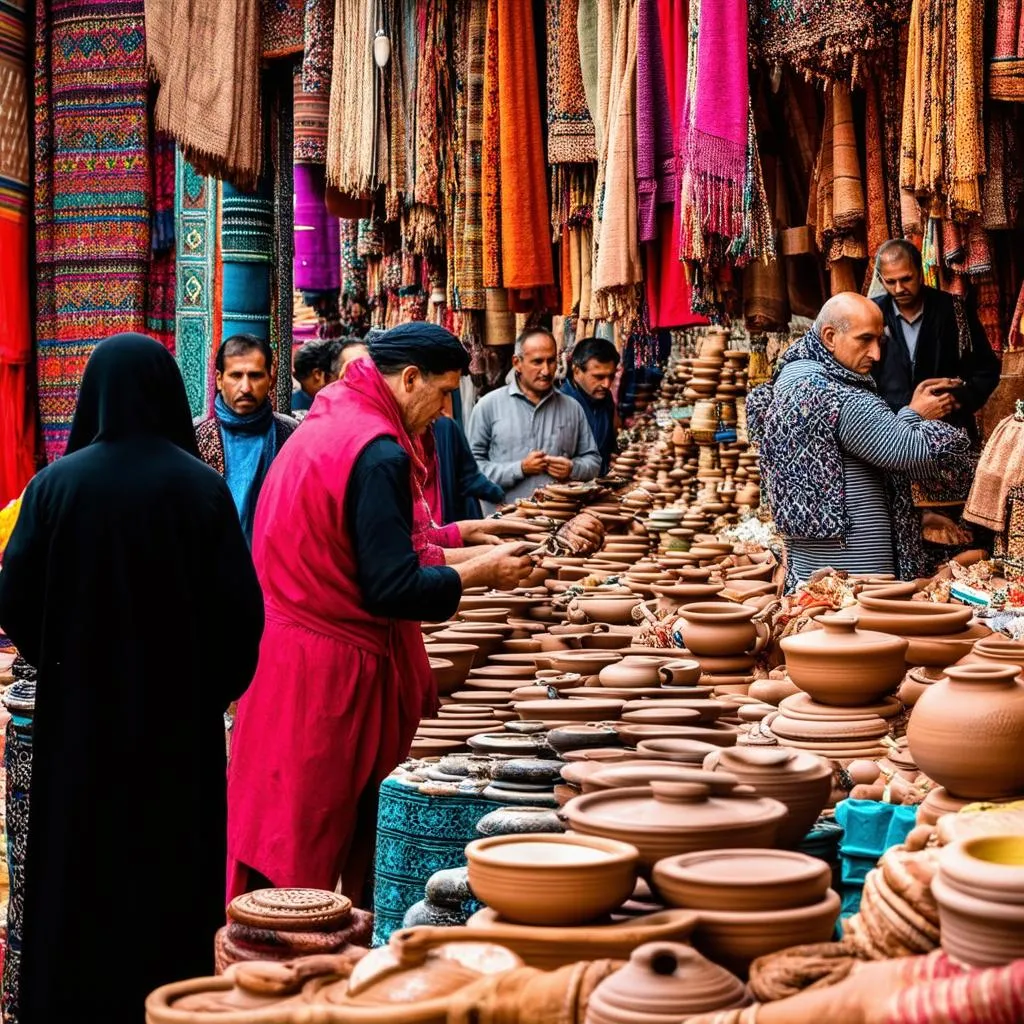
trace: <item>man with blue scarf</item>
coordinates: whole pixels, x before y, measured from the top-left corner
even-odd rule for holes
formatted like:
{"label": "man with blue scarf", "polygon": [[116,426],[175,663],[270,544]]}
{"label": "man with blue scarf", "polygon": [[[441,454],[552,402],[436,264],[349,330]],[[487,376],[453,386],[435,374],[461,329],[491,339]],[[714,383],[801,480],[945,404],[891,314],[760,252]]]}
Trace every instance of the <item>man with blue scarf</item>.
{"label": "man with blue scarf", "polygon": [[611,391],[620,360],[619,353],[612,342],[597,337],[579,341],[573,350],[568,376],[562,386],[561,391],[575,399],[582,407],[601,456],[601,472],[606,473],[616,446],[616,410]]}
{"label": "man with blue scarf", "polygon": [[298,425],[294,419],[274,412],[270,400],[273,378],[273,351],[266,340],[250,334],[236,334],[222,343],[215,357],[217,395],[215,400],[214,415],[195,423],[196,440],[202,459],[224,477],[232,496],[246,538],[251,547],[256,504],[261,487],[273,460]]}

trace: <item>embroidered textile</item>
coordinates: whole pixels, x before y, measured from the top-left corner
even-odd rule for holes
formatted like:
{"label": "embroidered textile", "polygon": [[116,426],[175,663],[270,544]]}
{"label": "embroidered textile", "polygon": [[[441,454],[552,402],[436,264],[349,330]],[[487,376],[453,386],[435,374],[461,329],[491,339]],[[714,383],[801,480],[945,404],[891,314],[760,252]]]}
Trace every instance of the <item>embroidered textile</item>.
{"label": "embroidered textile", "polygon": [[578,21],[580,10],[579,0],[547,0],[547,118],[548,162],[552,164],[589,162],[597,159],[594,125],[587,102],[582,73]]}
{"label": "embroidered textile", "polygon": [[290,56],[303,52],[304,44],[305,0],[260,0],[260,27],[264,60]]}
{"label": "embroidered textile", "polygon": [[1002,0],[996,6],[996,27],[994,51],[989,68],[989,95],[994,99],[1006,101],[1024,102],[1024,11],[1019,0]]}

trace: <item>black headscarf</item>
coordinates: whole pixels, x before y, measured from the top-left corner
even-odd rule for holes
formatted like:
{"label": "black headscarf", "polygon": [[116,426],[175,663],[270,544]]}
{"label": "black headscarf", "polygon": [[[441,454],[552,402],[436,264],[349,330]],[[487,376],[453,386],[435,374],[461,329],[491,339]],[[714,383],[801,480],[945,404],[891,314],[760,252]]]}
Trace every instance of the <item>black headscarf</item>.
{"label": "black headscarf", "polygon": [[159,436],[171,442],[195,457],[199,456],[183,381],[175,360],[163,346],[146,335],[125,333],[112,336],[98,344],[89,359],[84,374],[66,452],[70,454],[98,441],[108,441],[141,435]]}
{"label": "black headscarf", "polygon": [[463,373],[467,372],[469,367],[469,357],[465,348],[456,336],[439,325],[420,321],[414,321],[401,324],[375,336],[371,330],[365,339],[371,356],[378,367],[410,365],[417,366],[429,373],[444,373],[456,370]]}

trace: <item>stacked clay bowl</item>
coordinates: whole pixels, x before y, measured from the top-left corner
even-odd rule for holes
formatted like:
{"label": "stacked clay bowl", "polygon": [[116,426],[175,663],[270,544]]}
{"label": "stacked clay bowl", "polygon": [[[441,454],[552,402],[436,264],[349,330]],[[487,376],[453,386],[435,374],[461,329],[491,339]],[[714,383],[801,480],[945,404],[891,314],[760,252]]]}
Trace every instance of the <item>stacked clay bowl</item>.
{"label": "stacked clay bowl", "polygon": [[494,836],[471,842],[466,848],[469,882],[474,895],[506,920],[518,924],[548,926],[570,926],[600,919],[619,907],[632,893],[636,882],[638,855],[636,848],[627,843],[591,836],[552,834]]}
{"label": "stacked clay bowl", "polygon": [[777,714],[766,716],[765,721],[780,743],[790,748],[811,753],[845,764],[860,758],[875,759],[884,756],[887,748],[883,741],[891,732],[891,722],[900,715],[903,706],[894,698],[886,698],[881,702],[861,707],[836,707],[814,701],[804,692],[782,699]]}
{"label": "stacked clay bowl", "polygon": [[727,849],[692,853],[665,859],[654,865],[653,880],[659,893],[670,905],[699,911],[700,918],[692,943],[711,960],[743,975],[755,958],[795,945],[824,942],[831,940],[840,909],[840,898],[829,886],[832,871],[827,863],[799,852],[752,849]]}
{"label": "stacked clay bowl", "polygon": [[962,840],[945,847],[940,854],[938,875],[932,881],[932,892],[939,906],[941,942],[944,950],[954,960],[972,967],[985,967],[1001,965],[1024,958],[1024,836],[994,836]]}

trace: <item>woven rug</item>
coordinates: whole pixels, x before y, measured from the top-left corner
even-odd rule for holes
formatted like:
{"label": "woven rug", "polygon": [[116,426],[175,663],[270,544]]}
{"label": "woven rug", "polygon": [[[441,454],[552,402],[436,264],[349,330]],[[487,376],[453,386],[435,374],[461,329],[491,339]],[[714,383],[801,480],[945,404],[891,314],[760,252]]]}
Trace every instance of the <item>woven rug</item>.
{"label": "woven rug", "polygon": [[214,386],[213,359],[215,348],[214,338],[220,340],[219,278],[217,257],[219,204],[216,182],[198,173],[179,151],[176,156],[175,210],[176,214],[176,275],[175,316],[176,354],[185,384],[192,417],[208,416],[212,411]]}
{"label": "woven rug", "polygon": [[40,409],[48,458],[58,458],[66,447],[82,372],[95,343],[114,333],[145,330],[146,290],[150,252],[148,123],[143,0],[36,0],[35,185],[37,365]]}
{"label": "woven rug", "polygon": [[220,239],[223,280],[222,291],[222,334],[217,343],[239,333],[249,333],[270,340],[271,288],[271,272],[274,261],[274,208],[269,183],[264,182],[257,193],[247,194],[240,192],[227,182],[221,182],[221,216]]}
{"label": "woven rug", "polygon": [[152,148],[153,196],[151,218],[151,250],[147,294],[146,327],[148,333],[162,344],[173,354],[175,350],[175,256],[174,211],[175,179],[175,145],[172,138],[162,133],[156,133]]}

